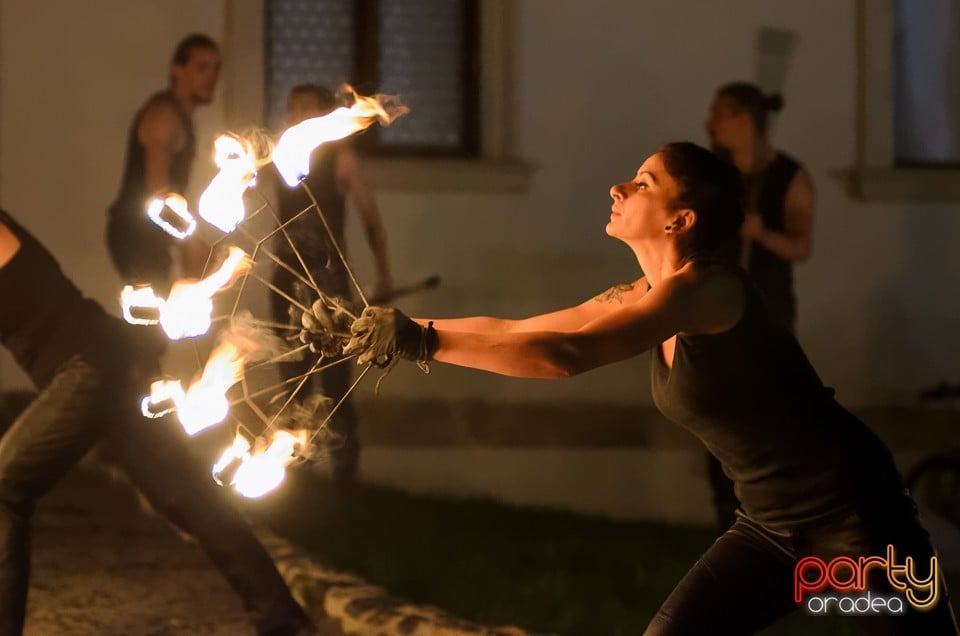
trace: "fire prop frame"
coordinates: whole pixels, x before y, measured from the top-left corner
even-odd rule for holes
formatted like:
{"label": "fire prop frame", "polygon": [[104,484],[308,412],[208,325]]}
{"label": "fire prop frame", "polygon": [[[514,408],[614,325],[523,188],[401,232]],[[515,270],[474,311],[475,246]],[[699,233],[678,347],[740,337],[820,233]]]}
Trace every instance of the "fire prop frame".
{"label": "fire prop frame", "polygon": [[[307,458],[306,453],[339,408],[368,373],[372,364],[366,365],[343,396],[317,424],[291,430],[284,425],[302,421],[303,413],[291,418],[294,402],[312,375],[357,357],[321,353],[304,375],[284,378],[278,383],[251,392],[246,378],[251,370],[280,362],[283,358],[308,353],[309,345],[286,349],[279,354],[257,337],[233,336],[240,300],[252,279],[306,313],[312,310],[255,272],[261,256],[284,269],[318,298],[325,297],[286,228],[306,215],[316,214],[364,307],[369,303],[307,182],[311,153],[321,145],[358,133],[377,121],[386,126],[409,110],[394,98],[357,96],[346,86],[355,103],[288,128],[265,158],[258,160],[253,141],[227,133],[215,141],[215,160],[220,170],[198,200],[199,217],[224,234],[211,245],[202,280],[177,282],[166,299],[157,297],[150,287],[125,287],[121,295],[124,318],[132,324],[160,325],[171,341],[205,335],[214,323],[229,319],[230,325],[218,333],[219,342],[210,353],[200,373],[185,390],[179,380],[156,380],[140,403],[143,416],[155,419],[174,412],[187,433],[192,436],[231,417],[237,427],[236,437],[213,466],[212,475],[221,485],[231,486],[246,497],[260,497],[282,483],[287,465]],[[272,162],[287,187],[300,187],[307,194],[310,204],[284,223],[270,201],[256,187],[257,169]],[[148,201],[144,212],[158,226],[180,241],[192,235],[198,224],[182,196],[172,193]],[[213,317],[213,296],[235,284],[239,286],[229,315]],[[258,239],[248,228],[250,221],[268,213],[277,227]],[[298,263],[286,263],[266,247],[276,237],[282,237]],[[247,318],[241,322],[248,327],[298,331],[300,327]],[[259,433],[239,418],[230,408],[243,403],[259,422]],[[286,399],[270,416],[254,400],[265,396],[282,397]],[[260,205],[248,215],[244,201],[248,191],[259,195]],[[238,235],[254,243],[249,255],[233,243]],[[227,259],[212,272],[214,254],[228,247]],[[239,384],[242,396],[228,399],[228,392]],[[307,417],[320,419],[315,408]],[[198,365],[202,359],[196,346]]]}

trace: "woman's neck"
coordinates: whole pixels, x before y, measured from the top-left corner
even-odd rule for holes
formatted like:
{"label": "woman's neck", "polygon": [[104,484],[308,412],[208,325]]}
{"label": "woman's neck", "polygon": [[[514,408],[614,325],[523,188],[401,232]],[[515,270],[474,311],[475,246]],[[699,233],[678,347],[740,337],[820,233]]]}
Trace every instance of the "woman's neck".
{"label": "woman's neck", "polygon": [[675,244],[671,243],[666,246],[632,246],[639,265],[651,287],[657,284],[664,279],[674,274],[687,264],[687,260],[679,253]]}

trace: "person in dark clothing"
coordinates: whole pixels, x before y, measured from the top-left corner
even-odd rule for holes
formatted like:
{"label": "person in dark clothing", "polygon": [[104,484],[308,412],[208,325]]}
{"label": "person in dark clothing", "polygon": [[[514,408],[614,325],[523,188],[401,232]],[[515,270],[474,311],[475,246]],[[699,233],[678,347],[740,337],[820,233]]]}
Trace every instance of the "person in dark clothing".
{"label": "person in dark clothing", "polygon": [[713,101],[706,127],[714,151],[734,164],[744,179],[746,198],[746,212],[741,234],[743,244],[741,265],[751,276],[763,297],[772,318],[795,333],[796,321],[796,302],[794,290],[792,264],[806,261],[812,253],[815,198],[814,185],[811,176],[797,160],[772,147],[767,135],[768,113],[780,111],[784,105],[781,95],[764,95],[756,86],[746,83],[732,83],[719,88]]}
{"label": "person in dark clothing", "polygon": [[173,422],[144,419],[137,410],[138,395],[158,373],[157,351],[148,349],[146,340],[131,336],[127,325],[84,296],[63,273],[53,256],[7,213],[0,211],[0,316],[0,340],[32,380],[40,393],[0,439],[0,634],[12,636],[23,632],[30,566],[30,522],[36,503],[98,442],[112,461],[122,468],[155,509],[196,540],[241,597],[259,635],[306,635],[315,633],[309,618],[294,600],[267,553],[239,514],[214,484],[205,468],[191,456]]}
{"label": "person in dark clothing", "polygon": [[[781,111],[783,104],[781,95],[764,95],[754,84],[738,82],[722,86],[715,94],[706,128],[714,151],[734,164],[743,177],[746,195],[746,213],[737,252],[741,265],[750,275],[765,302],[770,316],[795,333],[797,312],[793,278],[793,264],[807,261],[812,251],[815,196],[812,178],[797,160],[772,146],[768,138],[768,113]],[[707,463],[718,527],[722,533],[733,523],[738,502],[733,491],[733,483],[725,476],[719,463],[712,455],[708,455]]]}
{"label": "person in dark clothing", "polygon": [[[648,158],[630,181],[611,187],[612,209],[605,231],[628,245],[645,275],[574,307],[515,321],[484,317],[412,320],[391,307],[370,307],[353,323],[345,354],[358,354],[358,363],[385,363],[395,356],[423,363],[432,360],[516,377],[565,378],[651,350],[653,400],[660,411],[703,441],[734,481],[741,503],[736,522],[705,552],[662,605],[645,632],[650,635],[753,634],[799,607],[793,592],[795,572],[807,557],[883,557],[892,545],[901,564],[908,555],[925,577],[934,551],[887,448],[864,424],[838,404],[819,378],[792,334],[770,315],[748,275],[728,260],[714,258],[743,224],[742,181],[733,166],[693,143],[672,143]],[[899,597],[903,613],[878,613],[856,618],[869,634],[958,634],[944,585],[933,608],[922,612]],[[865,580],[872,595],[894,593],[883,571],[874,570]],[[316,320],[305,312],[303,337],[317,337]]]}
{"label": "person in dark clothing", "polygon": [[146,214],[146,206],[152,197],[172,192],[184,195],[195,153],[195,140],[192,119],[194,108],[212,102],[221,63],[219,49],[215,41],[203,34],[193,34],[184,38],[177,46],[171,62],[169,88],[149,97],[136,114],[129,130],[124,169],[118,194],[108,211],[106,242],[113,263],[123,282],[135,285],[151,284],[157,292],[165,295],[172,283],[174,260],[172,252],[179,249],[183,268],[187,274],[199,276],[210,249],[198,239],[176,240],[150,221]]}
{"label": "person in dark clothing", "polygon": [[[359,160],[348,140],[321,145],[311,156],[310,170],[305,182],[314,196],[337,244],[346,255],[345,234],[347,205],[348,199],[362,222],[375,265],[376,281],[373,298],[389,298],[393,288],[387,251],[386,235],[376,202],[368,185],[362,177]],[[298,272],[302,272],[301,258],[317,288],[326,295],[351,303],[355,297],[345,266],[338,255],[324,226],[314,210],[287,225],[290,242],[281,238],[277,250],[279,258]],[[333,476],[340,482],[354,479],[358,467],[359,445],[356,438],[357,418],[353,404],[348,400],[340,405],[327,427],[334,435],[329,445]],[[335,95],[327,88],[314,84],[302,84],[292,88],[288,100],[288,124],[293,126],[307,119],[328,114],[339,105]],[[351,368],[345,364],[332,367],[312,378],[312,385],[334,405],[346,394],[351,383]],[[288,188],[278,180],[277,197],[280,220],[286,224],[313,203],[303,188]],[[273,284],[308,308],[317,300],[317,294],[284,268],[276,267]],[[291,321],[290,303],[277,293],[270,296],[273,320],[286,325]],[[309,371],[312,361],[304,360],[280,364],[282,377],[296,377]],[[295,245],[300,258],[294,252],[291,242]]]}

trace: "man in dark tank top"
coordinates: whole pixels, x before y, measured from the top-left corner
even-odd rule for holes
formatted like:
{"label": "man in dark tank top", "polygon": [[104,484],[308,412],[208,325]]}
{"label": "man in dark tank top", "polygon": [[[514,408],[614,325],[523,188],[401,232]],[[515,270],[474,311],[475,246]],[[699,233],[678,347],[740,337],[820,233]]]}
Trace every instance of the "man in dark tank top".
{"label": "man in dark tank top", "polygon": [[815,193],[811,176],[796,160],[772,147],[767,137],[768,113],[781,110],[784,102],[779,95],[765,95],[755,86],[744,83],[732,83],[722,87],[717,91],[706,126],[714,151],[733,163],[743,176],[747,196],[745,220],[741,235],[740,265],[748,271],[763,297],[772,318],[795,333],[796,307],[792,270],[794,263],[806,262],[812,251]]}
{"label": "man in dark tank top", "polygon": [[[354,300],[353,289],[345,266],[334,247],[333,240],[346,255],[345,234],[347,205],[348,199],[364,227],[364,232],[374,260],[376,278],[373,299],[387,299],[392,294],[393,286],[387,251],[386,234],[378,208],[369,186],[362,177],[359,159],[348,141],[322,144],[311,156],[310,171],[305,181],[322,212],[333,239],[313,210],[287,225],[287,232],[300,257],[296,254],[288,241],[280,240],[277,247],[278,256],[295,270],[302,273],[301,257],[313,281],[324,294],[350,301]],[[334,436],[330,444],[330,457],[334,478],[338,481],[352,481],[357,470],[359,447],[356,437],[357,417],[352,403],[344,401],[328,425]],[[295,125],[309,118],[325,115],[340,105],[336,96],[327,88],[314,84],[304,84],[293,87],[288,98],[288,125]],[[336,405],[346,393],[351,383],[350,365],[337,365],[319,374],[316,389]],[[278,211],[281,221],[288,222],[313,203],[301,187],[289,188],[278,180],[277,191]],[[273,277],[273,284],[307,307],[317,300],[317,294],[297,280],[290,272],[278,266]],[[276,322],[286,324],[291,321],[290,303],[278,294],[271,294],[271,309]],[[281,373],[286,377],[299,376],[309,371],[313,361],[305,360],[280,364]]]}
{"label": "man in dark tank top", "polygon": [[[746,83],[731,83],[720,88],[715,95],[706,127],[714,151],[735,165],[743,178],[746,195],[746,213],[738,248],[734,256],[748,273],[761,295],[771,318],[795,333],[797,312],[793,278],[793,264],[806,261],[811,254],[815,196],[812,178],[798,161],[771,146],[768,137],[768,113],[782,110],[784,100],[778,95],[764,95],[756,86]],[[739,504],[733,492],[733,483],[726,477],[714,455],[707,453],[708,473],[712,487],[718,526],[722,532],[733,523],[735,511]]]}
{"label": "man in dark tank top", "polygon": [[169,88],[150,96],[137,112],[129,130],[123,175],[117,197],[108,210],[106,241],[113,264],[125,284],[152,284],[161,294],[170,288],[174,260],[170,250],[182,250],[181,257],[186,274],[198,275],[209,250],[197,238],[178,243],[146,217],[146,205],[153,196],[170,192],[185,193],[195,151],[195,140],[192,119],[194,108],[212,102],[221,63],[219,49],[215,41],[203,34],[193,34],[183,38],[176,48],[171,61]]}

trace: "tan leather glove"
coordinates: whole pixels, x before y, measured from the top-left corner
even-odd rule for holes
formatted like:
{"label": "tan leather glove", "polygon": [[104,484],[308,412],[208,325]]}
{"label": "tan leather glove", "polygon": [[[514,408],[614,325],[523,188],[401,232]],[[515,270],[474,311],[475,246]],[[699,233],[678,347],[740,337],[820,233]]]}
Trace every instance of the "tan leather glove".
{"label": "tan leather glove", "polygon": [[358,364],[370,362],[380,365],[387,364],[395,355],[410,361],[423,362],[431,360],[439,344],[436,330],[432,326],[432,321],[426,328],[412,320],[396,308],[368,306],[350,328],[352,336],[344,349],[344,355],[359,353]]}
{"label": "tan leather glove", "polygon": [[300,341],[310,345],[310,349],[327,357],[335,357],[343,354],[343,348],[351,337],[350,327],[354,321],[353,315],[341,299],[328,296],[321,293],[320,298],[313,303],[309,312],[302,312],[301,323]]}

